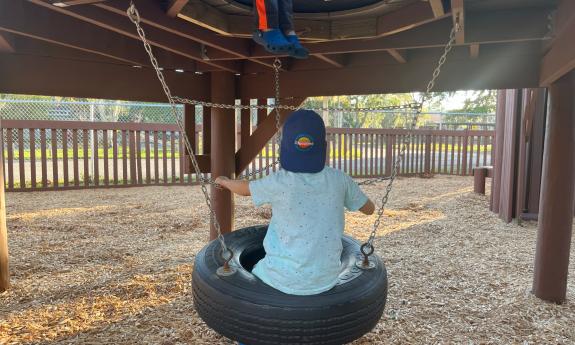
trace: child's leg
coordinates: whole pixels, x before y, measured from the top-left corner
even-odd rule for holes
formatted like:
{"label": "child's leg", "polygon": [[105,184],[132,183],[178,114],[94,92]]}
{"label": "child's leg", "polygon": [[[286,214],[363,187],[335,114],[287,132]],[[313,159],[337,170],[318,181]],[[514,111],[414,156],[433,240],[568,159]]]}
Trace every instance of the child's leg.
{"label": "child's leg", "polygon": [[289,43],[291,43],[293,48],[290,53],[290,56],[300,59],[304,59],[309,56],[309,52],[306,48],[302,46],[294,30],[293,15],[293,0],[278,0],[278,10],[279,24],[280,28],[284,34]]}
{"label": "child's leg", "polygon": [[293,0],[278,0],[278,12],[279,28],[287,35],[295,34],[294,30],[293,17]]}
{"label": "child's leg", "polygon": [[266,31],[272,29],[277,29],[281,26],[279,25],[278,12],[278,2],[283,0],[254,0],[254,9],[256,22],[256,26],[259,30]]}

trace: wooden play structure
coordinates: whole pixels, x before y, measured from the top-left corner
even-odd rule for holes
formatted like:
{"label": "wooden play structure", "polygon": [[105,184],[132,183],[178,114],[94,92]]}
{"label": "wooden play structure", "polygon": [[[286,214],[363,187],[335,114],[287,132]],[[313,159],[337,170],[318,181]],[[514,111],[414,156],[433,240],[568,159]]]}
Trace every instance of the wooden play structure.
{"label": "wooden play structure", "polygon": [[[497,132],[495,149],[493,209],[507,219],[536,206],[540,223],[532,292],[541,299],[560,303],[565,300],[573,211],[575,207],[573,142],[575,138],[575,46],[572,42],[575,31],[575,2],[567,0],[505,0],[351,1],[329,2],[296,0],[296,25],[312,55],[306,60],[292,60],[281,56],[281,105],[298,106],[306,97],[424,91],[454,25],[458,27],[454,48],[435,85],[435,91],[471,89],[509,89],[500,95],[500,107]],[[130,0],[11,0],[0,2],[0,93],[11,93],[117,99],[139,101],[165,101],[165,96],[137,34],[126,13]],[[248,40],[252,23],[247,1],[134,0],[150,43],[174,95],[200,101],[227,104],[256,102],[261,105],[274,96],[274,57]],[[275,116],[262,113],[253,132],[248,108],[241,111],[239,148],[235,145],[236,129],[234,109],[205,107],[203,121],[203,153],[197,156],[200,170],[215,176],[240,175],[277,131]],[[4,201],[3,172],[0,177],[0,291],[9,288],[8,254]],[[212,188],[211,194],[222,232],[233,230],[234,201],[229,192]],[[545,122],[545,136],[535,137],[519,151],[514,150],[517,133],[525,128],[541,128],[541,91],[514,91],[547,87],[549,108]],[[521,163],[541,166],[541,174],[519,174],[519,181],[511,170],[515,160],[504,158],[516,153]],[[185,115],[188,138],[195,144],[194,107],[187,105]],[[521,200],[527,200],[530,206],[524,211],[525,203],[512,204],[516,185],[524,186]],[[523,127],[516,110],[522,107],[530,114]],[[284,121],[289,111],[281,110],[280,123]],[[541,190],[537,198],[531,191],[527,199],[526,190]],[[535,157],[540,152],[540,162],[526,156]]]}

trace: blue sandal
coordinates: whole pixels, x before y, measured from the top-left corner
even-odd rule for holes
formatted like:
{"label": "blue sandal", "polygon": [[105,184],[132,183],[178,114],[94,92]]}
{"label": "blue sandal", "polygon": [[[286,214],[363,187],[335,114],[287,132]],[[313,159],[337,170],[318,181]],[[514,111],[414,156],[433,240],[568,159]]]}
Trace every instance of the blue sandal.
{"label": "blue sandal", "polygon": [[269,52],[273,54],[291,54],[293,47],[292,43],[288,42],[288,41],[281,31],[277,29],[271,29],[273,30],[266,31],[256,30],[253,34],[253,38],[255,42],[261,45]]}
{"label": "blue sandal", "polygon": [[297,36],[295,35],[287,35],[286,38],[288,42],[292,44],[293,48],[289,56],[299,59],[305,59],[309,57],[309,52],[306,48],[302,46]]}

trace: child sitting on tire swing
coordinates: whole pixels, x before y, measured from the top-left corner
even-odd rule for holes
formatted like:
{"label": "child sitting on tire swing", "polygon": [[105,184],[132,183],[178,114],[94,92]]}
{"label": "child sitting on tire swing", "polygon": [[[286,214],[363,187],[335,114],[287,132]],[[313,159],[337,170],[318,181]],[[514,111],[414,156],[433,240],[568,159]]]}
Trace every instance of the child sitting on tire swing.
{"label": "child sitting on tire swing", "polygon": [[354,211],[358,210],[367,215],[373,214],[375,206],[361,190],[353,179],[341,171],[325,166],[326,156],[326,135],[324,121],[317,113],[307,110],[298,110],[289,116],[283,127],[280,151],[281,170],[261,179],[249,182],[244,180],[233,180],[226,177],[218,177],[215,182],[225,188],[238,195],[251,196],[255,205],[272,204],[272,217],[263,244],[266,254],[253,268],[252,273],[268,285],[287,294],[296,295],[315,295],[331,289],[337,284],[341,268],[342,240],[345,225],[344,208]]}
{"label": "child sitting on tire swing", "polygon": [[293,0],[254,0],[254,10],[257,29],[253,34],[254,41],[261,45],[269,52],[273,54],[287,54],[294,58],[303,59],[309,57],[309,51],[302,46],[294,30],[293,19]]}

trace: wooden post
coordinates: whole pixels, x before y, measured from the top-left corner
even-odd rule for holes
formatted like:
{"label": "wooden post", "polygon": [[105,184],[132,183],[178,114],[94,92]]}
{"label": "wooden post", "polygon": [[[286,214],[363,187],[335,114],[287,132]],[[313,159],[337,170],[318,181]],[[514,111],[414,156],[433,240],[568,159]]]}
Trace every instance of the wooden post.
{"label": "wooden post", "polygon": [[462,166],[461,175],[465,176],[466,174],[467,176],[468,148],[469,130],[465,129],[463,133],[462,148]]}
{"label": "wooden post", "polygon": [[429,134],[425,136],[425,143],[424,164],[424,173],[428,175],[432,174],[431,173],[431,135]]}
{"label": "wooden post", "polygon": [[486,180],[488,169],[483,167],[477,167],[473,169],[474,181],[474,193],[483,194],[484,196],[485,192],[485,188]]}
{"label": "wooden post", "polygon": [[538,232],[535,260],[533,292],[537,297],[551,302],[560,303],[565,302],[566,294],[568,270],[575,195],[575,161],[573,152],[575,141],[575,102],[573,96],[575,92],[575,71],[551,84],[550,90],[550,102],[551,106],[547,121],[547,129],[545,138]]}
{"label": "wooden post", "polygon": [[[220,176],[234,177],[235,167],[235,115],[233,109],[211,108],[211,171],[213,179]],[[233,213],[234,209],[233,196],[228,190],[220,190],[212,186],[211,190],[212,202],[222,233],[226,233],[231,232],[233,225]],[[233,74],[226,72],[211,72],[211,98],[213,103],[219,103],[234,104],[235,100],[235,82]],[[210,234],[210,240],[216,239],[218,233],[212,223]]]}
{"label": "wooden post", "polygon": [[9,273],[9,267],[8,244],[7,233],[6,218],[5,195],[4,166],[3,155],[0,155],[0,293],[10,288]]}

